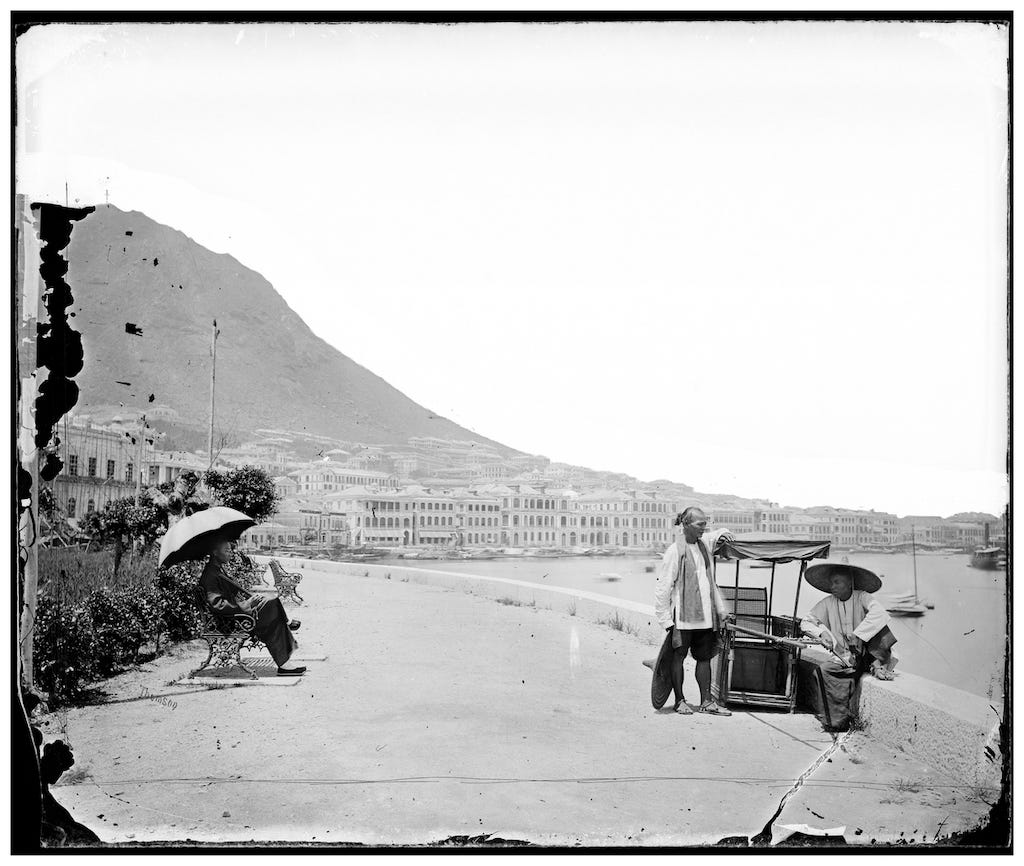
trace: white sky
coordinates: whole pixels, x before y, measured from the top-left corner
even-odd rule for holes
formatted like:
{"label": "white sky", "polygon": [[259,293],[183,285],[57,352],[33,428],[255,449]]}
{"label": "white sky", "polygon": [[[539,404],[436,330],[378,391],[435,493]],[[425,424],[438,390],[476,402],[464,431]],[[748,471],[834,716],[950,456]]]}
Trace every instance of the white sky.
{"label": "white sky", "polygon": [[710,24],[554,25],[176,25],[52,26],[33,30],[18,42],[18,187],[37,199],[75,200],[139,210],[262,273],[318,335],[419,402],[488,437],[558,460],[803,506],[825,504],[930,514],[1002,509],[1006,499],[1006,32],[988,25],[868,23]]}

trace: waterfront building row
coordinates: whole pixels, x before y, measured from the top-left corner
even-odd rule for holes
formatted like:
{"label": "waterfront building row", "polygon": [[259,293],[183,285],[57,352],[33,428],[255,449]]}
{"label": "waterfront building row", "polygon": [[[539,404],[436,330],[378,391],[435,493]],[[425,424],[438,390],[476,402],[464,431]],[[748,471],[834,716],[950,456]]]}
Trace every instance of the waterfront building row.
{"label": "waterfront building row", "polygon": [[836,548],[867,547],[889,547],[914,541],[919,544],[971,549],[1005,539],[1004,521],[998,517],[986,522],[980,518],[972,520],[955,520],[932,515],[897,518],[895,514],[866,510],[839,509],[825,506],[807,509],[733,509],[707,508],[711,527],[727,528],[736,533],[751,532],[766,532],[820,540],[830,540]]}
{"label": "waterfront building row", "polygon": [[[534,547],[664,547],[674,538],[674,514],[685,505],[701,504],[689,488],[663,481],[625,486],[630,476],[550,463],[547,458],[519,454],[502,464],[518,471],[517,479],[481,477],[480,469],[489,466],[498,453],[478,443],[413,437],[407,445],[406,456],[436,468],[456,455],[467,465],[446,470],[452,477],[442,484],[403,484],[399,474],[370,466],[386,466],[397,448],[359,445],[328,450],[325,459],[296,466],[285,437],[272,437],[220,453],[222,465],[246,461],[269,470],[292,467],[273,480],[286,505],[274,520],[287,543],[364,544],[398,545],[417,544]],[[159,434],[131,419],[103,425],[69,415],[58,424],[56,448],[64,468],[52,484],[57,505],[71,518],[81,518],[114,499],[133,495],[139,483],[147,487],[172,481],[185,471],[204,472],[208,465],[207,456],[156,449]],[[908,542],[972,549],[1006,537],[1002,519],[986,526],[979,520],[952,520],[934,516],[897,517],[889,513],[826,507],[738,509],[704,505],[712,528],[725,527],[736,533],[765,532],[832,541],[836,547],[888,546]]]}
{"label": "waterfront building row", "polygon": [[471,488],[462,487],[435,489],[412,484],[399,489],[358,486],[306,498],[289,495],[282,502],[274,521],[288,528],[287,543],[345,544],[391,546],[422,545],[449,546],[578,547],[663,547],[672,541],[672,524],[678,505],[666,498],[638,491],[597,491],[585,494],[565,488],[534,488],[528,485],[489,484]]}

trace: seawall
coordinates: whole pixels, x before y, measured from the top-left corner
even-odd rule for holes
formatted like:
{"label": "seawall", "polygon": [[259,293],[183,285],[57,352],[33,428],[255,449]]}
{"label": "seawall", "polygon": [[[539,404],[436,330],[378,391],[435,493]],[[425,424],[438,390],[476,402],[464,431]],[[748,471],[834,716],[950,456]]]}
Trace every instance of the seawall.
{"label": "seawall", "polygon": [[[1000,788],[1002,759],[999,743],[1000,713],[985,698],[916,675],[900,672],[895,680],[886,683],[865,675],[861,681],[860,716],[866,731],[874,737],[966,783],[983,787]],[[544,607],[596,623],[611,623],[656,648],[665,634],[654,618],[654,606],[581,590],[544,586],[513,579],[391,564],[359,563],[284,558],[279,560],[286,570],[313,570],[341,575],[370,575],[447,588],[493,599],[509,599],[518,604]],[[813,648],[803,651],[807,659],[825,651]],[[265,564],[272,557],[254,556],[255,561]]]}

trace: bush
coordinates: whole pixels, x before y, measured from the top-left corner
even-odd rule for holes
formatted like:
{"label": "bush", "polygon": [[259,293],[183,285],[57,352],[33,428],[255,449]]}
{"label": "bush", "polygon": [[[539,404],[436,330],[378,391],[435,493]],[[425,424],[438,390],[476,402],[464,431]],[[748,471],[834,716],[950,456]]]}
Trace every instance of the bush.
{"label": "bush", "polygon": [[189,640],[199,635],[199,616],[200,612],[196,588],[201,567],[198,563],[190,562],[161,569],[158,575],[157,591],[163,630],[170,640]]}
{"label": "bush", "polygon": [[36,684],[51,695],[52,702],[56,704],[65,703],[81,696],[85,686],[95,675],[96,635],[89,611],[84,605],[61,604],[47,596],[41,596],[37,603],[34,633],[33,656]]}
{"label": "bush", "polygon": [[249,516],[259,524],[276,513],[279,500],[272,478],[263,468],[247,465],[226,472],[208,471],[204,476],[205,483],[221,505],[236,509]]}
{"label": "bush", "polygon": [[114,575],[109,550],[99,554],[73,550],[50,550],[41,560],[41,592],[37,601],[33,654],[38,686],[50,693],[52,704],[59,705],[80,698],[89,682],[136,662],[141,646],[164,632],[170,640],[189,640],[199,633],[199,606],[196,592],[200,563],[188,563],[157,571],[155,549],[151,549]]}
{"label": "bush", "polygon": [[110,675],[120,668],[135,663],[142,644],[155,637],[161,623],[159,595],[153,588],[143,588],[114,590],[103,588],[92,592],[87,603],[96,639],[95,654],[95,672],[101,675]]}

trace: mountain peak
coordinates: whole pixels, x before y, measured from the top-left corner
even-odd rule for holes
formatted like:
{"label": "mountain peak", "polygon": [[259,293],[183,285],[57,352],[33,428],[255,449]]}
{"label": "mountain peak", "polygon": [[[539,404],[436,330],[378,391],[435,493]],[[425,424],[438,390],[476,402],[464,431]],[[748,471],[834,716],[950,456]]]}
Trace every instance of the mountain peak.
{"label": "mountain peak", "polygon": [[123,211],[114,206],[101,206],[75,227],[66,255],[69,261],[68,280],[74,295],[73,326],[82,332],[86,367],[76,380],[81,388],[79,412],[106,406],[144,409],[151,402],[172,408],[184,428],[204,429],[208,423],[212,325],[217,321],[216,431],[243,438],[259,427],[284,427],[314,435],[376,443],[404,442],[411,436],[470,439],[512,454],[512,449],[479,436],[417,403],[315,335],[264,277],[224,253],[213,253],[181,232],[136,211]]}

